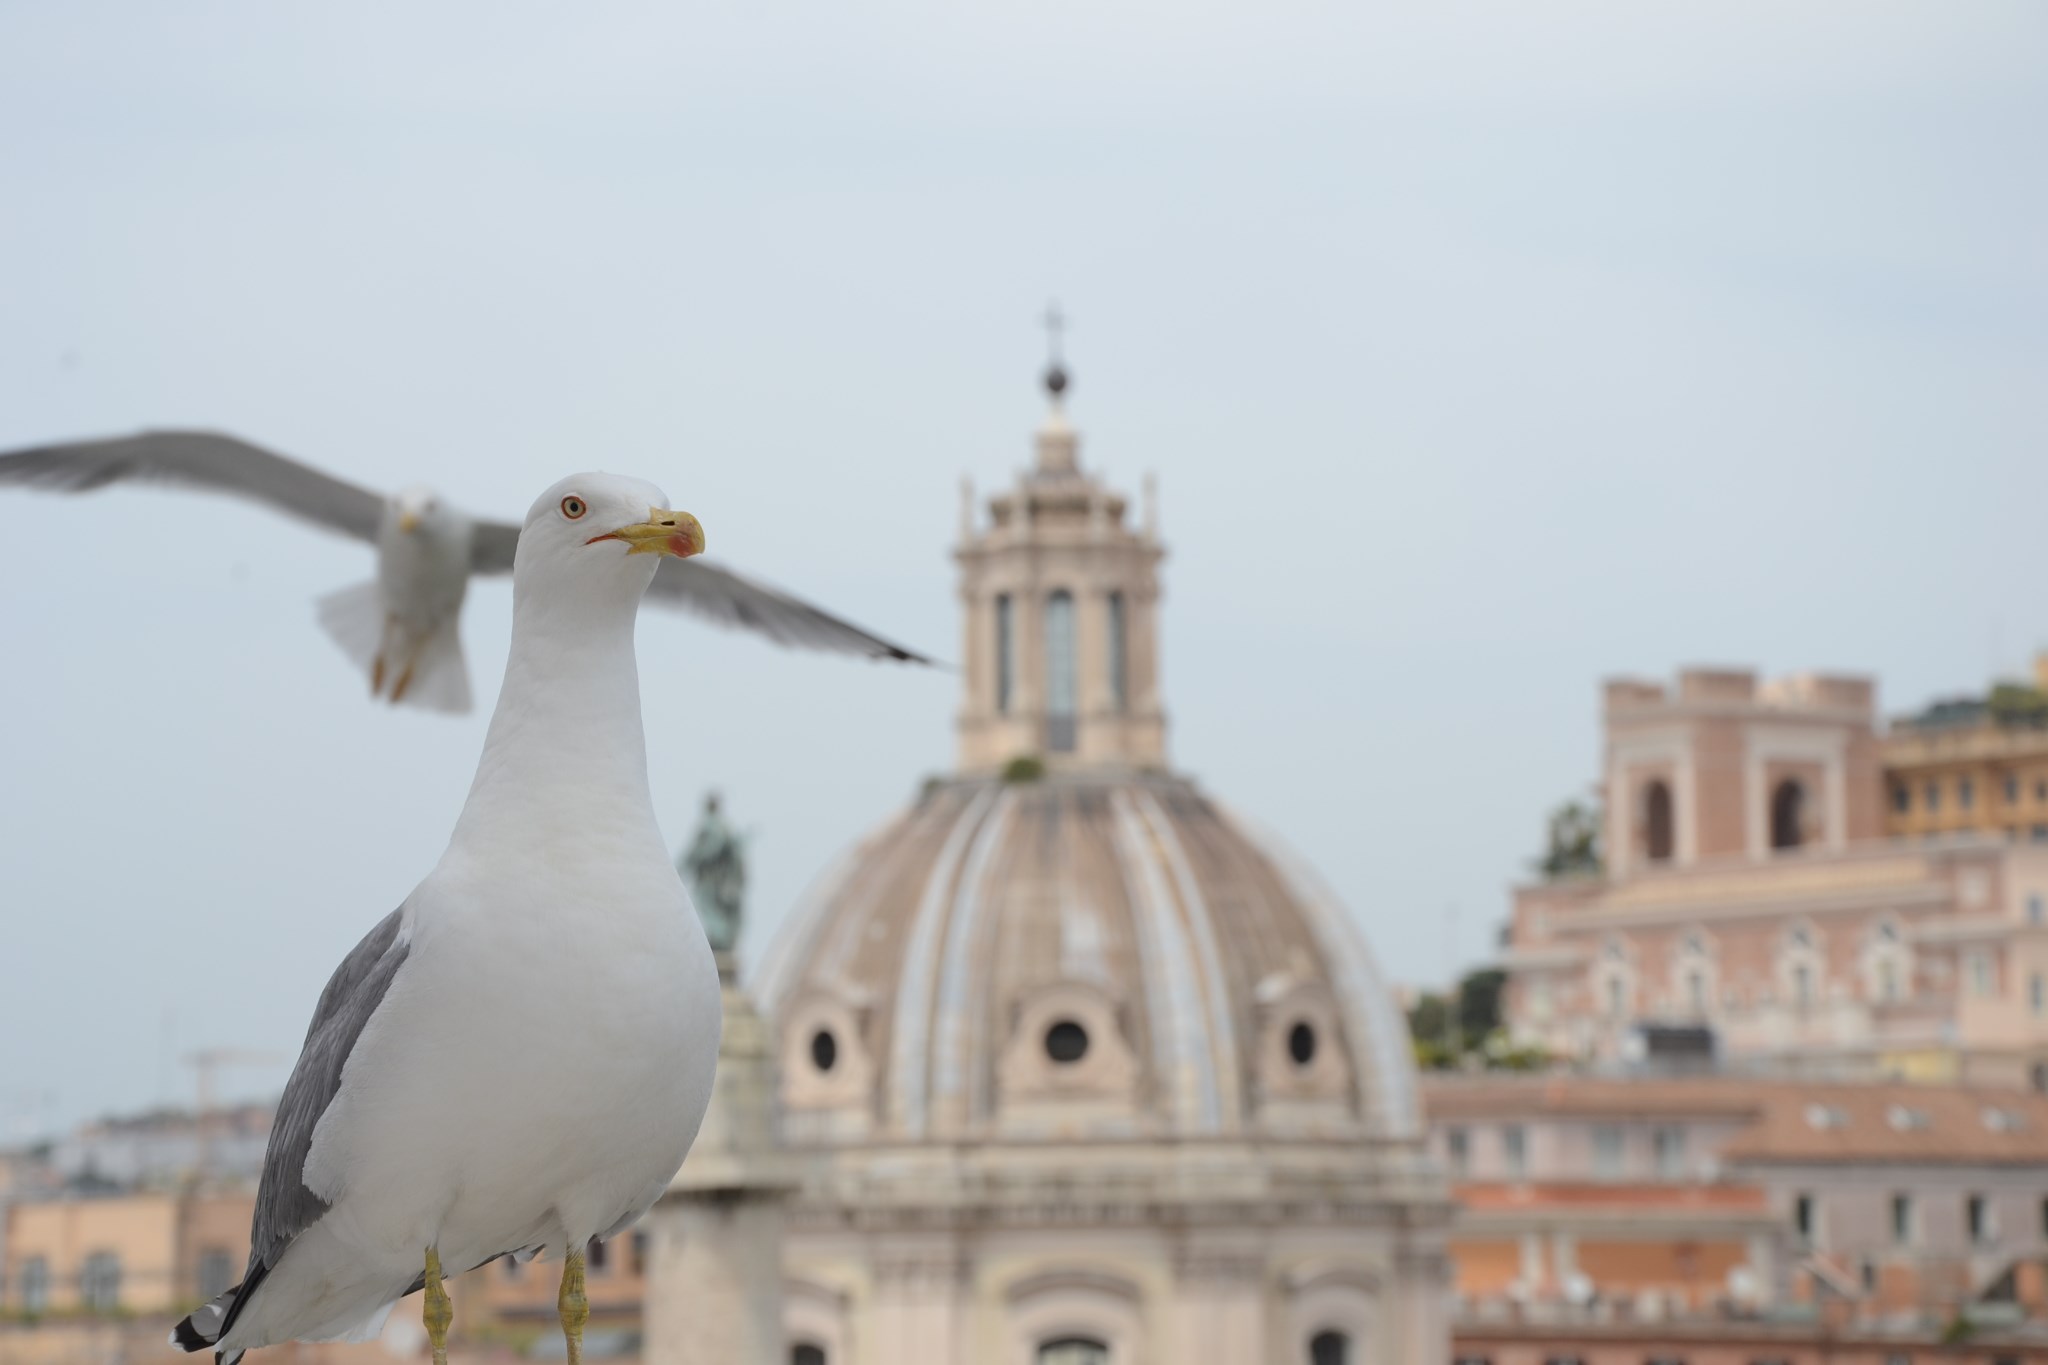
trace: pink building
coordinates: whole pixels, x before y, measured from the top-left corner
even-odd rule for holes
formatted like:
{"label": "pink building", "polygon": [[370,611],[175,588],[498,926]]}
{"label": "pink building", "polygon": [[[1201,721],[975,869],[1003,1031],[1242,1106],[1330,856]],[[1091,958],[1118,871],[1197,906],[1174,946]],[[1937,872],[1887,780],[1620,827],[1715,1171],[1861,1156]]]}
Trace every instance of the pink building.
{"label": "pink building", "polygon": [[1914,841],[1886,837],[1874,690],[1868,679],[1808,674],[1762,684],[1748,671],[1690,668],[1673,685],[1611,680],[1604,690],[1604,874],[1517,888],[1507,957],[1509,1019],[1518,1038],[1578,1059],[1622,1059],[1642,1024],[1707,1025],[1725,1061],[1815,1072],[2048,1087],[2048,849],[1969,832]]}

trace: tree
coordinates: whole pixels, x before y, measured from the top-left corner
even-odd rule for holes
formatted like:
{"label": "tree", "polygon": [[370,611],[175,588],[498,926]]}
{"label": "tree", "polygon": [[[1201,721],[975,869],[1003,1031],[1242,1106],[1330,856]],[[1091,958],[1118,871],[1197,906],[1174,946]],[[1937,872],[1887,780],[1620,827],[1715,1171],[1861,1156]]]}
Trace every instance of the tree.
{"label": "tree", "polygon": [[1460,983],[1457,1004],[1459,1027],[1464,1036],[1474,1045],[1502,1026],[1502,1000],[1507,974],[1499,968],[1485,968],[1468,973]]}
{"label": "tree", "polygon": [[1535,865],[1546,880],[1558,880],[1571,877],[1600,875],[1604,867],[1600,845],[1600,821],[1596,811],[1577,800],[1569,800],[1553,810],[1548,820],[1547,850]]}

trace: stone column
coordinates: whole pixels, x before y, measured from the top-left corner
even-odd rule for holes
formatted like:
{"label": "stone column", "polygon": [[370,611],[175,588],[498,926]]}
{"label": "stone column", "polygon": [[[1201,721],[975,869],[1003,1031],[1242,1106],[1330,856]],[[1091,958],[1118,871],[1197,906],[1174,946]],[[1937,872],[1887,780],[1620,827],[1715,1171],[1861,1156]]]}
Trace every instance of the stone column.
{"label": "stone column", "polygon": [[719,1064],[710,1107],[686,1163],[647,1219],[649,1241],[643,1321],[645,1365],[787,1365],[782,1299],[784,1203],[795,1187],[794,1170],[781,1150],[776,1116],[773,1057],[768,1029],[735,979],[729,955],[719,955],[725,1014]]}

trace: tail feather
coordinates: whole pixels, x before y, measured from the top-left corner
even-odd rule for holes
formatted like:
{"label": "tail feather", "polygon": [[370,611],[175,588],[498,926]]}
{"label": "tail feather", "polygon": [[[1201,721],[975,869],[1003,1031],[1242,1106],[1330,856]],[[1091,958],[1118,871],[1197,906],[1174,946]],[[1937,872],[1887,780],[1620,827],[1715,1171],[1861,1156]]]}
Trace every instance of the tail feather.
{"label": "tail feather", "polygon": [[389,699],[395,704],[408,704],[446,713],[464,713],[471,709],[471,693],[457,622],[451,619],[414,647],[410,662],[400,663],[397,677],[390,677],[390,664],[387,660],[387,678],[391,685]]}
{"label": "tail feather", "polygon": [[372,667],[382,641],[386,615],[379,584],[372,580],[335,591],[318,599],[317,610],[320,624],[355,664],[366,671]]}
{"label": "tail feather", "polygon": [[452,617],[423,638],[387,612],[378,582],[370,581],[335,591],[318,600],[318,615],[321,625],[346,655],[371,678],[371,694],[397,705],[411,705],[442,712],[463,713],[472,707],[470,687],[459,635],[459,617]]}

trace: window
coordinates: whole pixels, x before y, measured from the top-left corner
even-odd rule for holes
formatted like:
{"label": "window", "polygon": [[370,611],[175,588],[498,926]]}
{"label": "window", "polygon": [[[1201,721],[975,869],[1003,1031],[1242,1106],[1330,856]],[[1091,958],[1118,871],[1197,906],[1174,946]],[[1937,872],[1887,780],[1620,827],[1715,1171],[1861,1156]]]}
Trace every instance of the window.
{"label": "window", "polygon": [[790,1354],[790,1365],[828,1365],[828,1359],[822,1347],[812,1343],[804,1342],[793,1345]]}
{"label": "window", "polygon": [[1645,789],[1644,807],[1645,851],[1650,861],[1667,861],[1673,856],[1674,824],[1671,792],[1667,784],[1660,780],[1654,780]]}
{"label": "window", "polygon": [[1813,987],[1811,970],[1805,963],[1795,966],[1793,975],[1794,979],[1794,996],[1796,1004],[1803,1009],[1811,1005],[1813,1000]]}
{"label": "window", "polygon": [[233,1257],[228,1251],[218,1248],[207,1248],[200,1252],[197,1262],[197,1296],[202,1301],[211,1301],[232,1287],[234,1283],[235,1267]]}
{"label": "window", "polygon": [[2038,926],[2048,922],[2048,901],[2039,893],[2029,893],[2026,902],[2026,918],[2029,925]]}
{"label": "window", "polygon": [[1938,782],[1930,780],[1925,784],[1923,804],[1926,810],[1930,813],[1937,812],[1940,808],[1940,787]]}
{"label": "window", "polygon": [[1107,1347],[1101,1342],[1083,1338],[1066,1338],[1042,1344],[1037,1353],[1037,1365],[1108,1365],[1110,1357]]}
{"label": "window", "polygon": [[[19,1289],[19,1308],[25,1314],[33,1316],[46,1311],[48,1306],[50,1278],[49,1264],[46,1258],[38,1255],[25,1258],[21,1265]],[[2048,1222],[2048,1202],[2044,1202],[2044,1222]]]}
{"label": "window", "polygon": [[118,1255],[107,1251],[97,1251],[86,1256],[80,1274],[80,1302],[87,1310],[97,1312],[113,1311],[119,1304],[121,1267]]}
{"label": "window", "polygon": [[1974,1244],[1989,1243],[1993,1238],[1988,1201],[1981,1194],[1970,1194],[1965,1200],[1965,1222],[1968,1238]]}
{"label": "window", "polygon": [[634,1276],[644,1276],[648,1260],[649,1234],[642,1228],[634,1228],[630,1238],[630,1260],[629,1273]]}
{"label": "window", "polygon": [[815,1068],[822,1073],[830,1073],[836,1065],[837,1053],[836,1038],[830,1029],[820,1029],[813,1034],[810,1045],[810,1054]]}
{"label": "window", "polygon": [[1894,786],[1892,791],[1893,807],[1896,813],[1902,814],[1909,813],[1911,806],[1911,793],[1908,785],[1902,783]]}
{"label": "window", "polygon": [[1796,1232],[1802,1243],[1810,1246],[1816,1244],[1816,1210],[1814,1196],[1808,1193],[1798,1193],[1793,1200],[1793,1219]]}
{"label": "window", "polygon": [[2048,802],[2048,779],[2036,780],[2034,789],[2035,801],[2040,802]]}
{"label": "window", "polygon": [[2048,842],[2048,824],[2034,824],[2030,830],[2030,839],[2035,842]]}
{"label": "window", "polygon": [[1616,1179],[1622,1174],[1624,1134],[1619,1127],[1611,1125],[1596,1125],[1592,1131],[1594,1176],[1599,1179]]}
{"label": "window", "polygon": [[1674,1181],[1682,1179],[1685,1172],[1685,1134],[1681,1127],[1659,1127],[1652,1131],[1653,1151],[1657,1175],[1661,1180]]}
{"label": "window", "polygon": [[1052,752],[1073,752],[1076,739],[1077,688],[1073,596],[1065,590],[1058,590],[1047,599],[1044,611],[1047,727],[1046,746]]}
{"label": "window", "polygon": [[2030,1087],[2037,1093],[2048,1093],[2048,1063],[2038,1061],[2031,1064],[2029,1070]]}
{"label": "window", "polygon": [[1052,1061],[1061,1065],[1069,1065],[1082,1059],[1088,1051],[1090,1040],[1084,1027],[1076,1021],[1063,1019],[1056,1022],[1048,1029],[1044,1041],[1045,1052]]}
{"label": "window", "polygon": [[2044,1198],[2040,1205],[2040,1234],[2044,1240],[2048,1240],[2048,1198]]}
{"label": "window", "polygon": [[1803,842],[1804,802],[1803,788],[1796,780],[1787,779],[1779,783],[1772,795],[1770,812],[1771,846],[1777,850],[1796,848]]}
{"label": "window", "polygon": [[609,1267],[609,1247],[605,1240],[593,1239],[586,1245],[586,1269],[593,1274],[605,1274]]}
{"label": "window", "polygon": [[2008,775],[2004,780],[2004,799],[2007,804],[2012,805],[2018,804],[2020,799],[2018,777]]}
{"label": "window", "polygon": [[1012,704],[1014,676],[1014,618],[1012,597],[1008,594],[999,594],[995,599],[996,708],[999,713],[1008,713]]}
{"label": "window", "polygon": [[2039,1016],[2048,1011],[2048,980],[2040,973],[2030,974],[2028,990],[2029,1008],[2034,1015]]}
{"label": "window", "polygon": [[1324,1331],[1316,1334],[1310,1341],[1309,1357],[1310,1365],[1351,1365],[1350,1338],[1344,1334],[1334,1331]]}
{"label": "window", "polygon": [[1989,997],[1995,993],[1995,979],[1993,959],[1987,951],[1976,951],[1968,957],[1971,992],[1978,997]]}
{"label": "window", "polygon": [[1460,1179],[1466,1178],[1469,1170],[1469,1134],[1465,1128],[1453,1127],[1446,1130],[1445,1137],[1447,1161],[1452,1177]]}
{"label": "window", "polygon": [[1618,1017],[1625,1012],[1625,984],[1619,976],[1610,976],[1607,982],[1608,1006],[1608,1014]]}
{"label": "window", "polygon": [[1885,1002],[1897,1001],[1898,996],[1897,965],[1891,958],[1885,958],[1878,963],[1878,997]]}
{"label": "window", "polygon": [[1298,1021],[1290,1028],[1287,1040],[1287,1049],[1290,1058],[1296,1066],[1305,1067],[1313,1062],[1317,1049],[1317,1038],[1314,1028],[1307,1021]]}
{"label": "window", "polygon": [[1688,1002],[1691,1015],[1696,1018],[1705,1016],[1708,1011],[1708,1004],[1706,986],[1704,975],[1699,970],[1687,973],[1687,990]]}
{"label": "window", "polygon": [[1111,703],[1117,711],[1124,711],[1128,704],[1127,681],[1127,629],[1125,600],[1122,593],[1114,591],[1107,596],[1108,667]]}
{"label": "window", "polygon": [[1913,1203],[1910,1194],[1894,1193],[1890,1200],[1890,1228],[1892,1239],[1897,1245],[1908,1245],[1912,1240],[1914,1231],[1913,1222]]}
{"label": "window", "polygon": [[1967,775],[1958,780],[1957,789],[1957,803],[1960,810],[1969,810],[1973,808],[1974,800],[1974,780]]}
{"label": "window", "polygon": [[1509,1178],[1517,1180],[1525,1178],[1527,1173],[1527,1140],[1526,1129],[1520,1125],[1507,1125],[1502,1130],[1502,1146],[1505,1168]]}

